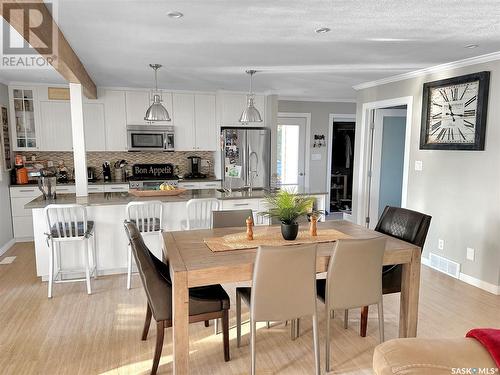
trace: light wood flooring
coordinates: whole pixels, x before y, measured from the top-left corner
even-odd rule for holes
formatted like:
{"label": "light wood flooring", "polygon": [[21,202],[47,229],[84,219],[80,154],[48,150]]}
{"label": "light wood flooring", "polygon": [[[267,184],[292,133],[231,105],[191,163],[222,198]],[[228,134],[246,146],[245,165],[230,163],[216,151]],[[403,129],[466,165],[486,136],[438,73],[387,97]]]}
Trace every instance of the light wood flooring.
{"label": "light wood flooring", "polygon": [[[47,300],[47,285],[36,278],[33,243],[18,243],[3,256],[18,256],[11,265],[0,265],[0,373],[6,374],[149,374],[155,341],[155,325],[151,326],[150,335],[147,341],[141,341],[140,337],[145,311],[146,299],[137,274],[133,279],[133,290],[126,290],[126,275],[101,277],[92,281],[93,295],[86,295],[85,283],[55,284],[53,300]],[[418,336],[423,337],[461,337],[472,327],[500,327],[500,298],[424,267],[423,266],[420,302]],[[312,334],[310,319],[302,319],[301,336],[295,341],[290,341],[288,328],[279,323],[270,329],[259,327],[257,335],[257,374],[313,374]],[[243,326],[243,347],[236,349],[235,328],[230,331],[231,362],[223,362],[222,335],[214,336],[213,324],[207,328],[202,323],[190,325],[190,367],[193,374],[249,374],[248,323]],[[367,338],[359,337],[359,310],[351,310],[349,329],[342,329],[341,313],[334,319],[332,333],[332,374],[372,374],[371,367],[373,350],[378,343],[377,309],[371,308],[370,313]],[[396,338],[399,307],[398,295],[384,296],[386,339]],[[159,372],[167,374],[172,372],[171,357],[171,331],[167,330]],[[324,363],[324,310],[322,304],[318,303],[320,314],[320,336],[322,368]],[[234,298],[234,286],[226,285],[228,292]],[[236,320],[231,310],[231,327]],[[249,316],[246,309],[244,319]]]}

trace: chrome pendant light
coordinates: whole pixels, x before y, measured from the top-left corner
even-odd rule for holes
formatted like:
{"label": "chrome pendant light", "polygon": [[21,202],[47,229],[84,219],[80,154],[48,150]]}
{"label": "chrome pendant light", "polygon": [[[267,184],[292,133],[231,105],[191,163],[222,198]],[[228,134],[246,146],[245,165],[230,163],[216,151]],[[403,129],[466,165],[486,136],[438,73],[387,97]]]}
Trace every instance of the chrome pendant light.
{"label": "chrome pendant light", "polygon": [[254,94],[252,88],[252,80],[253,76],[256,72],[256,70],[247,70],[246,73],[250,75],[250,88],[249,93],[247,96],[247,106],[242,113],[239,122],[243,123],[256,122],[262,122],[261,116],[258,110],[254,105]]}
{"label": "chrome pendant light", "polygon": [[157,77],[157,70],[163,66],[159,64],[150,64],[149,66],[154,70],[155,76],[155,90],[153,94],[153,102],[147,110],[145,115],[144,120],[153,122],[158,121],[171,121],[169,114],[167,110],[161,103],[162,100],[158,90]]}

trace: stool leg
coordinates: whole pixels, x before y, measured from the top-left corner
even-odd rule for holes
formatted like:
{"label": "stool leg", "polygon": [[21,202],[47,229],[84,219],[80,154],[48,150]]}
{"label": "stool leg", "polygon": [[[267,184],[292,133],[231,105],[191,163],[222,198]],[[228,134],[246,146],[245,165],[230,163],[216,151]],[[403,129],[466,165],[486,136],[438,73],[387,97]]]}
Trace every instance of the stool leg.
{"label": "stool leg", "polygon": [[128,256],[127,275],[127,289],[131,289],[131,281],[132,263],[132,253],[130,243],[128,246]]}
{"label": "stool leg", "polygon": [[87,293],[91,295],[90,275],[89,255],[89,252],[88,239],[85,239],[84,241],[83,239],[85,258],[86,258],[85,267],[86,275],[86,279]]}
{"label": "stool leg", "polygon": [[93,256],[92,254],[93,259],[94,275],[95,278],[97,278],[97,252],[96,235],[95,230],[94,228],[93,237],[93,243],[92,248]]}
{"label": "stool leg", "polygon": [[50,245],[49,246],[49,271],[48,290],[48,298],[52,298],[53,275],[54,267],[54,241],[52,240]]}

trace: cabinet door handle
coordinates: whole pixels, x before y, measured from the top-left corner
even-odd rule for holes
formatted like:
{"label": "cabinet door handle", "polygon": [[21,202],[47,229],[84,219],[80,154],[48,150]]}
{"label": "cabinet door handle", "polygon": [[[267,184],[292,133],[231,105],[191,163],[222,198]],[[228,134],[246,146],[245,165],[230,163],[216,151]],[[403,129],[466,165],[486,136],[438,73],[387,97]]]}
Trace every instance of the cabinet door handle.
{"label": "cabinet door handle", "polygon": [[21,189],[23,190],[19,190],[19,192],[27,193],[31,193],[35,192],[35,189]]}
{"label": "cabinet door handle", "polygon": [[248,203],[236,203],[232,205],[236,206],[247,206],[250,204]]}

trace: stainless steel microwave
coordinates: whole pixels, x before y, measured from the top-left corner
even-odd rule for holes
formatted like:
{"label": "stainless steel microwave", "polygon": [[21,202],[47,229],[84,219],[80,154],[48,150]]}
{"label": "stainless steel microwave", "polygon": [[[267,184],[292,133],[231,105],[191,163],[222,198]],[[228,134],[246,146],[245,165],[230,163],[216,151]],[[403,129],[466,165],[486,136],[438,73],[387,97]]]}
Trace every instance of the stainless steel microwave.
{"label": "stainless steel microwave", "polygon": [[175,144],[174,141],[174,126],[146,125],[128,125],[127,129],[128,151],[174,151]]}

